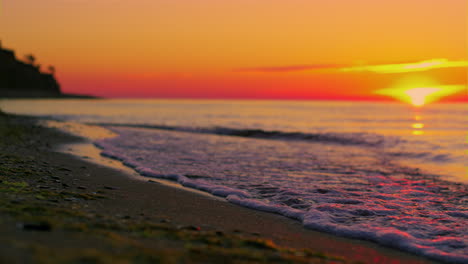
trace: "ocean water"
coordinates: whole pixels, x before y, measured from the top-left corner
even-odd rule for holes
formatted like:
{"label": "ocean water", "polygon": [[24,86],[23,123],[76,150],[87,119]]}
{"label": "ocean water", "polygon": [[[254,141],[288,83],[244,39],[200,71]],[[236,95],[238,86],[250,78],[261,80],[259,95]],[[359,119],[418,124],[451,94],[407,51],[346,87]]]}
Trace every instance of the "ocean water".
{"label": "ocean water", "polygon": [[95,145],[102,149],[102,155],[119,160],[144,176],[174,180],[182,185],[211,193],[223,197],[230,202],[255,209],[276,213],[301,221],[305,227],[344,236],[374,241],[381,244],[446,262],[468,263],[468,137],[468,107],[464,104],[433,104],[418,109],[397,103],[326,102],[286,101],[147,100],[5,100],[0,102],[0,108],[7,112],[33,115],[102,126],[114,132],[119,136],[95,141]]}

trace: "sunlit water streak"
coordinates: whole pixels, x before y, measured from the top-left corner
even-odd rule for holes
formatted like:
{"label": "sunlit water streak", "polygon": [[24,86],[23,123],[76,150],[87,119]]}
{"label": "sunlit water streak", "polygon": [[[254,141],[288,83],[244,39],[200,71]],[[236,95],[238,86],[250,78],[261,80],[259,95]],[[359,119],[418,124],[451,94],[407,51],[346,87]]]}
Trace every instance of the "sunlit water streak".
{"label": "sunlit water streak", "polygon": [[256,209],[274,212],[299,220],[307,227],[341,235],[365,239],[448,262],[466,262],[468,253],[468,211],[466,142],[467,118],[468,109],[463,104],[445,105],[431,105],[416,110],[405,105],[391,104],[267,101],[219,101],[145,100],[51,101],[38,100],[34,101],[3,101],[0,105],[6,111],[52,117],[60,119],[99,124],[112,130],[118,137],[99,140],[95,143],[103,149],[103,155],[119,159],[145,176],[172,179],[186,186],[206,191],[225,198],[231,202]]}

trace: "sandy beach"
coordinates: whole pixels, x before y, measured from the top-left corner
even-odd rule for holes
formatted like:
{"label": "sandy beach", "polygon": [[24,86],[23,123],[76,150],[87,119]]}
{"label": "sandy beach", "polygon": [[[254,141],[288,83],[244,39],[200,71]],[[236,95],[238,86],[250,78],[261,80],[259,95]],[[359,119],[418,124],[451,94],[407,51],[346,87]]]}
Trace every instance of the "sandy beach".
{"label": "sandy beach", "polygon": [[468,57],[466,41],[468,1],[349,0],[343,1],[206,1],[173,0],[99,1],[16,0],[0,2],[2,33],[0,37],[0,264],[36,264],[253,263],[468,264],[468,107]]}
{"label": "sandy beach", "polygon": [[[347,239],[305,229],[297,222],[278,215],[247,209],[224,201],[220,199],[160,183],[152,180],[139,178],[120,169],[97,164],[88,156],[81,157],[56,151],[65,144],[90,144],[85,139],[65,134],[55,129],[38,126],[35,118],[1,115],[1,122],[1,210],[2,220],[0,240],[4,246],[0,250],[0,262],[5,263],[154,263],[214,263],[242,262],[329,263],[353,262],[374,263],[434,263],[426,259],[364,241]],[[73,145],[67,149],[73,153]]]}

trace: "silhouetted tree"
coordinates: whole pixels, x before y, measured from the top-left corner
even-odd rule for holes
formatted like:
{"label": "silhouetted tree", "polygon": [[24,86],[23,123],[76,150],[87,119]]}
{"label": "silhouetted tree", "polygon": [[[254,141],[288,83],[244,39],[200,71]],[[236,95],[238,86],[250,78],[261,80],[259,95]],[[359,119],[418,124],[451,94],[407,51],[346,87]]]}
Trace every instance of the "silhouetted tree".
{"label": "silhouetted tree", "polygon": [[56,70],[54,66],[50,65],[48,68],[49,73],[53,75],[54,75]]}
{"label": "silhouetted tree", "polygon": [[36,60],[35,56],[31,54],[26,54],[28,55],[25,55],[26,62],[31,65],[35,65],[34,64]]}

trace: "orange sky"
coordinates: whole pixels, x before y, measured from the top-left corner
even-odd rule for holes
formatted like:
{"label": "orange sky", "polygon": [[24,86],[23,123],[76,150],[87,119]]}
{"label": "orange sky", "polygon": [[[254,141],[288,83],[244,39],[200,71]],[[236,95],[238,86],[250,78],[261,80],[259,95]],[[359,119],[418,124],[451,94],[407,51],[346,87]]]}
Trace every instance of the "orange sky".
{"label": "orange sky", "polygon": [[[386,1],[364,0],[225,0],[40,0],[0,0],[0,38],[5,46],[16,50],[19,57],[27,53],[34,53],[40,63],[57,67],[57,75],[65,92],[88,94],[111,97],[184,97],[207,98],[364,99],[381,98],[374,91],[393,87],[409,75],[428,76],[439,85],[467,85],[467,66],[448,67],[414,72],[381,73],[368,70],[343,71],[343,69],[366,65],[413,63],[435,59],[463,62],[467,62],[467,15],[468,5],[466,0],[398,0]],[[467,93],[460,92],[449,98],[459,100]]]}

